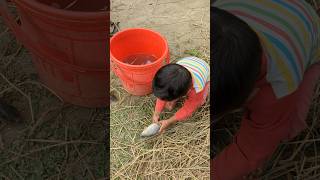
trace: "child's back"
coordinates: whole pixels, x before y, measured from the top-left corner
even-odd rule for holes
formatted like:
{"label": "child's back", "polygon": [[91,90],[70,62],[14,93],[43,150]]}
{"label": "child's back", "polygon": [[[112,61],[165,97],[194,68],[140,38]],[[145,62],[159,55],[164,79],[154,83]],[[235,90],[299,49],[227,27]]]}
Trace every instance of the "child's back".
{"label": "child's back", "polygon": [[219,8],[225,10],[241,19],[249,25],[258,35],[263,49],[263,53],[266,57],[267,61],[267,81],[271,84],[276,96],[279,98],[283,97],[295,91],[301,82],[305,71],[313,64],[320,59],[320,52],[319,48],[320,42],[320,19],[310,5],[303,0],[294,0],[290,1],[280,0],[247,0],[243,1],[239,0],[218,0],[214,5]]}

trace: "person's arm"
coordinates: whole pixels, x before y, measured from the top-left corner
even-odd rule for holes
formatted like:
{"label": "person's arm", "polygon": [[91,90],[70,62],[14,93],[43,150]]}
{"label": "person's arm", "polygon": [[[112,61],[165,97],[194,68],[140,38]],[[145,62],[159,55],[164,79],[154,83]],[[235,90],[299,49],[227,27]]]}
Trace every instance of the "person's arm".
{"label": "person's arm", "polygon": [[290,126],[289,116],[294,109],[296,94],[290,95],[279,100],[276,99],[270,86],[268,85],[261,89],[248,105],[247,111],[243,117],[241,126],[234,138],[233,143],[223,150],[212,162],[212,171],[214,180],[239,180],[261,166],[272,154],[282,140],[288,137]]}
{"label": "person's arm", "polygon": [[155,112],[161,113],[163,111],[166,101],[160,100],[162,99],[157,98],[155,108]]}
{"label": "person's arm", "polygon": [[156,123],[159,121],[160,115],[160,114],[163,110],[166,102],[158,98],[157,97],[155,108],[153,115],[153,122]]}
{"label": "person's arm", "polygon": [[190,89],[192,90],[188,93],[188,97],[185,101],[182,107],[175,113],[174,117],[176,121],[183,121],[185,120],[192,115],[201,104],[203,102],[203,98],[205,91],[205,90],[202,91],[198,93],[196,93],[194,89]]}
{"label": "person's arm", "polygon": [[168,119],[160,121],[161,127],[159,131],[161,133],[165,131],[168,127],[174,124],[179,121],[183,121],[184,120],[193,114],[193,113],[201,103],[202,98],[199,97],[204,97],[200,95],[204,93],[202,93],[196,94],[193,89],[189,94],[188,92],[188,97],[185,101],[183,105],[173,116]]}
{"label": "person's arm", "polygon": [[160,121],[161,127],[159,131],[162,133],[165,130],[170,126],[173,124],[174,124],[179,121],[182,121],[191,116],[196,109],[200,106],[203,101],[204,91],[200,92],[201,93],[196,93],[194,89],[191,89],[187,95],[188,97],[185,101],[182,107],[171,117],[169,119]]}
{"label": "person's arm", "polygon": [[159,132],[161,133],[166,129],[173,124],[174,124],[178,121],[175,119],[175,116],[172,116],[172,117],[166,120],[161,121],[159,122],[161,126]]}

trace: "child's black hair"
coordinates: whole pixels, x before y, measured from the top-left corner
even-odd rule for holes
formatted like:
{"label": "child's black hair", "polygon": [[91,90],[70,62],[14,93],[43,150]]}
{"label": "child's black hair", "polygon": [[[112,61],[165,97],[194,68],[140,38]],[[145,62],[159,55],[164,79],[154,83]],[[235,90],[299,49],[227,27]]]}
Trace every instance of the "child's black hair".
{"label": "child's black hair", "polygon": [[153,92],[156,97],[162,100],[169,101],[171,101],[183,96],[187,93],[192,83],[192,77],[190,72],[184,67],[180,65],[176,64],[169,64],[160,68],[155,75],[155,76],[153,80]]}
{"label": "child's black hair", "polygon": [[213,115],[216,116],[222,115],[228,111],[241,107],[249,96],[253,90],[255,83],[259,76],[261,66],[262,48],[258,36],[249,26],[249,25],[239,18],[228,12],[219,8],[212,6],[210,11],[211,17],[211,52],[210,52],[213,63]]}

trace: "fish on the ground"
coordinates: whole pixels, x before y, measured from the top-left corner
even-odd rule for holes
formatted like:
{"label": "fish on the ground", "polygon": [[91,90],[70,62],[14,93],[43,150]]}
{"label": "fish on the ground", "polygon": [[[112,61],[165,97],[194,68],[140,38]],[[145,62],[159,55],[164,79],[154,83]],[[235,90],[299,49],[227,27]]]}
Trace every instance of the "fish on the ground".
{"label": "fish on the ground", "polygon": [[144,130],[141,134],[141,137],[147,137],[152,136],[158,133],[160,129],[161,126],[157,123],[153,123],[146,128]]}

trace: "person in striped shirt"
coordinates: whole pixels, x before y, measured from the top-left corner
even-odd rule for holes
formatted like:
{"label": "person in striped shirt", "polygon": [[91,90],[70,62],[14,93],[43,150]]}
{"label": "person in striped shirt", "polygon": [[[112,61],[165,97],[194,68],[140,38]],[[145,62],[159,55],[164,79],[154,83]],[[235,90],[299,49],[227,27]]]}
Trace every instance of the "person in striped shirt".
{"label": "person in striped shirt", "polygon": [[[210,77],[210,68],[208,64],[203,60],[199,58],[195,57],[186,57],[179,60],[175,63],[169,64],[162,67],[157,71],[153,80],[153,94],[157,97],[155,109],[153,116],[153,122],[159,122],[161,126],[160,131],[161,133],[171,125],[179,121],[183,121],[192,115],[194,111],[206,102],[206,98],[208,94],[210,83],[209,85]],[[165,108],[171,111],[175,106],[176,102],[180,99],[187,94],[187,99],[185,100],[183,105],[171,118],[164,120],[160,121],[160,114]]]}
{"label": "person in striped shirt", "polygon": [[214,117],[221,117],[234,109],[241,108],[245,109],[240,128],[234,137],[233,142],[215,157],[211,157],[211,174],[214,180],[236,180],[241,179],[263,166],[265,162],[269,159],[280,143],[290,139],[306,128],[306,118],[312,100],[313,90],[320,76],[320,20],[315,10],[303,0],[218,0],[211,6],[211,44],[211,55],[213,62],[214,79],[213,83]]}

